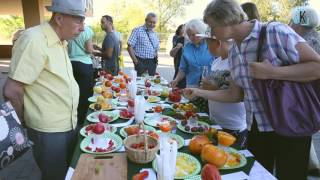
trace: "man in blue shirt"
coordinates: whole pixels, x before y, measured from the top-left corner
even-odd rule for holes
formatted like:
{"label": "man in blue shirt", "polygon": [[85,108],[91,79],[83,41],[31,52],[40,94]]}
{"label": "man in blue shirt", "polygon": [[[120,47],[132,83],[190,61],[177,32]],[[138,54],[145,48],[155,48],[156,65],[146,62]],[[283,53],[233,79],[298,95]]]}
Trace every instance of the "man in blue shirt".
{"label": "man in blue shirt", "polygon": [[156,14],[152,13],[148,13],[145,19],[145,24],[133,29],[131,34],[128,40],[128,51],[130,56],[133,61],[138,76],[140,76],[147,71],[150,76],[154,76],[158,62],[158,51],[160,46],[160,42],[157,33],[153,31],[157,22],[157,18]]}
{"label": "man in blue shirt", "polygon": [[106,15],[101,18],[101,28],[107,33],[102,45],[102,48],[95,46],[95,49],[97,49],[101,52],[94,54],[103,58],[102,59],[104,63],[104,69],[109,73],[115,76],[118,74],[119,68],[119,60],[118,60],[120,53],[120,45],[117,36],[113,30],[113,20],[111,16],[107,15]]}

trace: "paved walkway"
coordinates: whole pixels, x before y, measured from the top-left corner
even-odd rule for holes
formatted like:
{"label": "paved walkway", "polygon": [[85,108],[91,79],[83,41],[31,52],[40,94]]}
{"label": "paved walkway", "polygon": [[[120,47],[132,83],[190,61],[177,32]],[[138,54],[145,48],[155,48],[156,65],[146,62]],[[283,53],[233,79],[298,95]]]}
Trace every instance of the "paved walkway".
{"label": "paved walkway", "polygon": [[[29,151],[10,165],[3,170],[0,171],[0,180],[41,180],[41,174],[39,169],[36,164],[31,151]],[[171,80],[173,76],[174,71],[173,66],[173,59],[169,56],[164,53],[159,53],[159,62],[158,71],[165,79]],[[6,78],[7,78],[7,73],[9,64],[9,60],[0,60],[0,103],[3,102],[2,93],[2,88]],[[132,64],[131,60],[126,52],[124,52],[125,58],[125,64],[126,68],[123,70],[127,73],[133,68],[133,64]],[[317,153],[320,158],[320,132],[318,134],[314,136],[314,140]],[[307,180],[320,180],[320,177],[313,177],[309,176]]]}

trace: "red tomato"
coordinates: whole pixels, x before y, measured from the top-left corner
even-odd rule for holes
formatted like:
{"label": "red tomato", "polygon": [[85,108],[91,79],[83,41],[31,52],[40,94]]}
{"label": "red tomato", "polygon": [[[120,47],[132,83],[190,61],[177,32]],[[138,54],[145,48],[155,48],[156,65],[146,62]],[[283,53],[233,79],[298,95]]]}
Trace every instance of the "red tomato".
{"label": "red tomato", "polygon": [[148,171],[144,171],[142,172],[137,174],[133,176],[132,180],[143,180],[148,177],[149,173],[148,175]]}
{"label": "red tomato", "polygon": [[221,177],[219,172],[217,168],[216,167],[216,166],[209,164],[207,164],[202,168],[201,175],[202,180],[221,180]]}

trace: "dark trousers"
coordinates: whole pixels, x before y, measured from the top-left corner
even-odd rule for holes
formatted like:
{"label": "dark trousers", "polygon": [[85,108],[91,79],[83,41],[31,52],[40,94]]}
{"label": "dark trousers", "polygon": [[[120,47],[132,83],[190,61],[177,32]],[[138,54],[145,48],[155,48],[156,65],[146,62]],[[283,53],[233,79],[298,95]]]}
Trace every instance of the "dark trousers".
{"label": "dark trousers", "polygon": [[138,63],[134,65],[135,67],[136,72],[137,70],[137,76],[141,76],[144,72],[148,72],[149,76],[154,76],[156,71],[157,66],[157,62],[158,63],[156,58],[152,59],[146,59],[138,57],[137,56],[138,62]]}
{"label": "dark trousers", "polygon": [[93,92],[93,74],[94,74],[92,65],[90,64],[85,64],[80,62],[74,61],[72,61],[73,73],[74,77],[78,84],[80,93],[79,99],[78,110],[77,108],[78,114],[78,123],[81,127],[86,117],[87,112],[89,105],[88,98],[92,96]]}
{"label": "dark trousers", "polygon": [[269,172],[273,174],[274,165],[276,172],[276,177],[280,180],[303,180],[307,179],[307,173],[309,156],[311,140],[311,137],[287,137],[279,135],[274,132],[259,132],[257,129],[257,125],[255,121],[254,122],[248,137],[248,148],[254,155],[256,160],[264,166]]}
{"label": "dark trousers", "polygon": [[[174,58],[174,63],[175,71],[173,79],[175,79],[179,71],[180,62],[180,58],[181,56],[178,58]],[[177,87],[181,89],[187,88],[186,87],[186,78],[184,77],[183,79],[178,82]]]}
{"label": "dark trousers", "polygon": [[42,180],[64,180],[69,166],[71,161],[72,155],[76,144],[77,136],[77,130],[72,130],[67,132],[49,133],[40,132],[30,128],[27,128],[28,135],[30,139],[34,142],[33,150],[33,154],[37,164],[41,171],[42,176]]}

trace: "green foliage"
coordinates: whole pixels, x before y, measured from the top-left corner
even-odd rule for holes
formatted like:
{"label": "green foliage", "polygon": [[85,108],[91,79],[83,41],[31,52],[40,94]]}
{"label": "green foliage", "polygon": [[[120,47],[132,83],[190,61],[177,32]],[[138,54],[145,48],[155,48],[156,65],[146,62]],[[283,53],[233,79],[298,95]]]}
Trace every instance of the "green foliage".
{"label": "green foliage", "polygon": [[130,33],[133,28],[140,25],[144,23],[145,15],[149,12],[155,12],[158,16],[158,22],[156,30],[160,33],[169,32],[167,27],[173,17],[184,16],[185,12],[185,6],[193,2],[193,0],[146,0],[138,0],[134,1],[126,0],[112,0],[109,7],[107,7],[109,14],[116,18],[114,19],[114,23],[118,31],[125,33]]}
{"label": "green foliage", "polygon": [[3,17],[0,17],[0,28],[1,36],[5,37],[6,38],[11,38],[12,34],[19,29],[23,29],[24,27],[24,22],[23,17],[19,16],[7,16]]}
{"label": "green foliage", "polygon": [[185,6],[192,3],[194,1],[192,0],[161,0],[153,1],[155,0],[150,0],[149,2],[150,6],[154,11],[154,12],[158,14],[158,17],[159,23],[157,27],[158,32],[162,33],[164,32],[168,32],[167,27],[167,26],[174,17],[182,16],[182,18],[185,14]]}
{"label": "green foliage", "polygon": [[[291,11],[294,7],[302,5],[308,1],[306,0],[250,0],[257,5],[260,16],[262,21],[269,21],[273,20],[278,21],[285,23],[289,23],[290,13]],[[241,3],[249,1],[247,0],[242,0]]]}
{"label": "green foliage", "polygon": [[[183,17],[185,13],[184,11],[186,5],[191,4],[194,0],[137,0],[133,1],[129,0],[110,0],[110,4],[106,7],[108,14],[114,17],[114,23],[116,30],[122,33],[122,36],[125,42],[126,41],[132,30],[136,27],[144,24],[145,16],[147,13],[152,12],[156,13],[158,16],[158,23],[155,30],[159,33],[162,49],[165,45],[167,39],[169,35],[169,30],[168,26],[171,22],[172,18],[179,17]],[[94,28],[94,32],[99,35],[95,35],[96,39],[100,38],[101,29],[96,29]],[[95,28],[97,26],[99,25],[94,25]]]}
{"label": "green foliage", "polygon": [[127,0],[113,0],[110,2],[110,6],[107,7],[107,10],[108,14],[114,17],[114,24],[117,30],[118,31],[125,34],[131,33],[131,30],[136,27],[143,24],[144,23],[145,13],[145,9],[146,9],[144,1],[140,0],[133,1]]}
{"label": "green foliage", "polygon": [[95,24],[91,26],[90,26],[94,32],[94,35],[92,40],[94,44],[100,45],[100,47],[105,36],[105,32],[101,30],[101,28],[100,23],[97,23]]}

